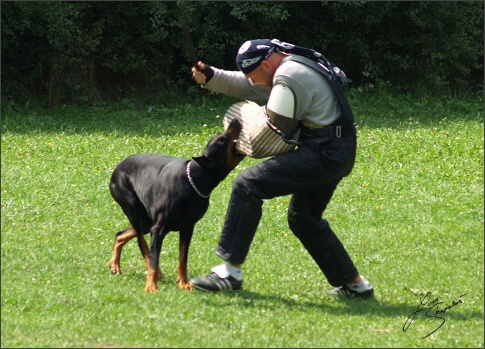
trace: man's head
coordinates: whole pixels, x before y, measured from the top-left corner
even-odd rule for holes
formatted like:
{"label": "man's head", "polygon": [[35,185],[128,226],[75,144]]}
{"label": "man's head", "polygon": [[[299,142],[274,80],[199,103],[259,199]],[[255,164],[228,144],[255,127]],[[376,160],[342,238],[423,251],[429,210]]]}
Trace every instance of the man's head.
{"label": "man's head", "polygon": [[236,62],[239,68],[245,75],[253,71],[260,65],[262,61],[268,59],[269,56],[274,52],[275,46],[272,44],[270,39],[258,39],[247,41],[241,45],[238,51],[236,58]]}
{"label": "man's head", "polygon": [[[242,72],[256,84],[261,84],[267,86],[271,86],[274,74],[284,55],[282,52],[279,52],[278,47],[269,39],[257,39],[247,41],[240,46],[236,59],[237,66]],[[272,56],[273,53],[278,53],[278,57]]]}

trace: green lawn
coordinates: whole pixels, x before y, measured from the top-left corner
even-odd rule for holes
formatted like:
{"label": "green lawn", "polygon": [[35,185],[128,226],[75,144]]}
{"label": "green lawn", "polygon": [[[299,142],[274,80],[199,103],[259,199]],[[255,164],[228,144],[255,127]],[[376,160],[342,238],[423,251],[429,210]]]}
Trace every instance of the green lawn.
{"label": "green lawn", "polygon": [[[144,294],[145,267],[136,243],[131,241],[123,250],[121,276],[111,275],[108,268],[114,233],[129,224],[107,189],[114,166],[131,153],[156,152],[187,158],[200,154],[207,141],[222,128],[222,117],[230,102],[211,98],[201,106],[180,103],[151,110],[120,105],[83,108],[66,107],[48,111],[7,104],[2,111],[1,186],[1,346],[8,347],[484,347],[484,201],[484,148],[483,99],[479,97],[412,100],[413,98],[382,95],[351,96],[359,127],[359,145],[355,170],[341,183],[325,214],[361,272],[375,287],[376,300],[342,300],[322,293],[331,286],[288,228],[285,214],[290,197],[277,198],[264,203],[263,217],[244,268],[245,279],[242,292],[218,294],[180,291],[175,283],[178,252],[178,233],[170,233],[164,241],[160,265],[166,277],[159,282],[160,293]],[[214,254],[230,193],[231,184],[238,171],[260,161],[246,158],[212,194],[210,209],[196,226],[189,257],[189,277],[204,275],[221,260]],[[422,300],[429,312],[419,311],[409,325]],[[450,306],[438,316],[436,310]]]}

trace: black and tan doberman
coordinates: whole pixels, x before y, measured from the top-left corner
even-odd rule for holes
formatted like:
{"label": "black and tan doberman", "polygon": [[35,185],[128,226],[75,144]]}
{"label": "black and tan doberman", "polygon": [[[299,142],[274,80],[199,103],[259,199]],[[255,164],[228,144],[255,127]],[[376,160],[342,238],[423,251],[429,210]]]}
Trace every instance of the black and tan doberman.
{"label": "black and tan doberman", "polygon": [[[109,267],[112,273],[120,274],[120,258],[123,245],[136,236],[148,271],[146,281],[145,292],[158,292],[157,280],[163,276],[158,265],[163,239],[169,231],[179,231],[179,262],[177,274],[177,284],[182,289],[191,290],[192,286],[188,283],[187,270],[188,252],[195,224],[202,218],[208,209],[210,193],[239,163],[245,156],[236,152],[235,143],[241,131],[241,124],[234,119],[225,131],[216,135],[209,141],[202,154],[189,160],[160,154],[135,154],[128,157],[117,165],[112,175],[110,183],[110,192],[129,220],[131,226],[115,234],[115,240]],[[150,248],[143,236],[150,233]]]}

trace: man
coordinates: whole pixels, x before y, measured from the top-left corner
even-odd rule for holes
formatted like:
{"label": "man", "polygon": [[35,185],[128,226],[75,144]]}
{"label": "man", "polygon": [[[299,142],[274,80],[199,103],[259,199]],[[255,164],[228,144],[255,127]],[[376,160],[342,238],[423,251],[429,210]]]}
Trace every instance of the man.
{"label": "man", "polygon": [[300,145],[294,150],[268,159],[241,171],[234,181],[230,200],[216,254],[226,262],[211,269],[211,274],[201,278],[194,278],[189,281],[195,288],[210,291],[241,290],[243,278],[241,268],[247,255],[261,217],[263,200],[293,194],[288,209],[288,221],[290,229],[299,239],[334,288],[327,293],[366,298],[374,295],[373,287],[357,270],[341,242],[331,229],[328,222],[321,217],[339,182],[350,173],[353,167],[356,153],[356,132],[354,124],[343,119],[341,109],[329,82],[324,76],[306,65],[291,59],[293,55],[283,52],[269,39],[248,40],[240,46],[236,59],[240,72],[220,70],[200,62],[191,70],[195,81],[210,90],[243,99],[255,100],[268,98],[265,111],[270,119],[282,125],[301,125]]}

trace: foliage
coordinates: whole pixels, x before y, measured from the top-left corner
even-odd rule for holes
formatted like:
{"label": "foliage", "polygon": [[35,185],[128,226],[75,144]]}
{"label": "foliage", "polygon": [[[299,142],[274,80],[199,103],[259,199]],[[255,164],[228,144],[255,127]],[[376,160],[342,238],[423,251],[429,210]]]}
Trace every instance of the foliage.
{"label": "foliage", "polygon": [[[472,92],[483,90],[483,2],[326,2],[214,2],[198,1],[185,3],[190,33],[198,57],[212,65],[235,70],[235,53],[240,44],[250,38],[270,37],[319,50],[340,66],[352,80],[354,87],[383,86],[405,92],[417,89],[450,90]],[[184,40],[179,2],[145,1],[96,2],[34,1],[34,2],[1,2],[2,58],[2,101],[10,99],[22,103],[32,98],[43,99],[50,107],[65,103],[83,105],[90,104],[104,98],[116,101],[125,98],[170,100],[171,91],[185,91],[190,95],[197,95],[188,70],[191,65]]]}

